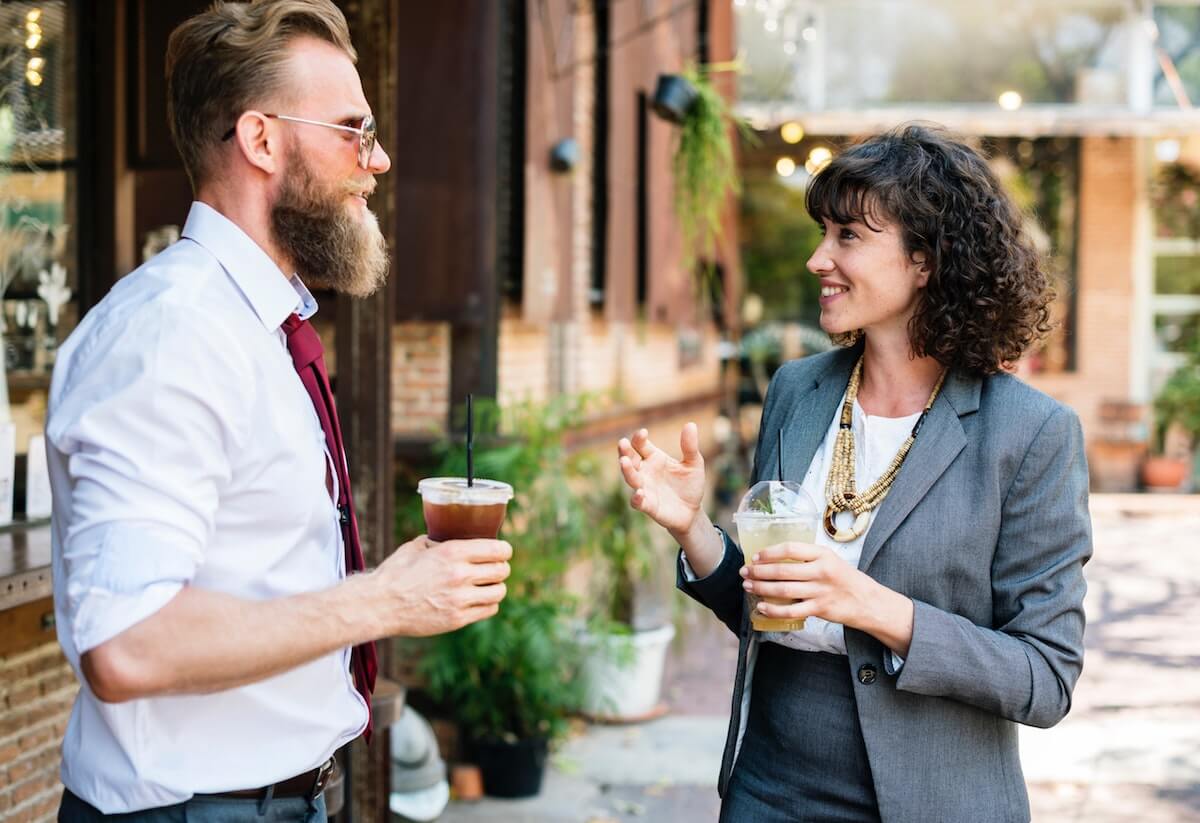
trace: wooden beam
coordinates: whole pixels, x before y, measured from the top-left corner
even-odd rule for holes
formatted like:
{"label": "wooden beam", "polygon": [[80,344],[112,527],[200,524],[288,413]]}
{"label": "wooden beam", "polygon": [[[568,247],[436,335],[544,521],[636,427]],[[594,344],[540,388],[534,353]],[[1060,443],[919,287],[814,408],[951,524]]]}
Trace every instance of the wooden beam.
{"label": "wooden beam", "polygon": [[[390,419],[391,395],[391,337],[394,299],[390,284],[368,299],[341,297],[336,301],[337,401],[351,473],[353,492],[365,559],[368,567],[376,566],[393,551],[392,520],[393,485]],[[341,0],[358,54],[358,68],[365,94],[380,125],[380,141],[386,150],[402,129],[394,101],[397,0]],[[347,786],[339,820],[387,820],[390,788],[390,752],[386,744],[389,736],[377,733],[369,745],[359,738],[342,754]],[[391,174],[377,177],[378,186],[371,204],[390,243],[394,243],[393,222],[396,186]],[[377,644],[380,656],[380,681],[387,679],[391,664],[388,643]],[[408,274],[394,267],[388,283]],[[393,264],[400,255],[393,245]]]}
{"label": "wooden beam", "polygon": [[56,638],[53,601],[51,597],[46,597],[0,612],[0,657],[16,654],[45,644],[55,642]]}

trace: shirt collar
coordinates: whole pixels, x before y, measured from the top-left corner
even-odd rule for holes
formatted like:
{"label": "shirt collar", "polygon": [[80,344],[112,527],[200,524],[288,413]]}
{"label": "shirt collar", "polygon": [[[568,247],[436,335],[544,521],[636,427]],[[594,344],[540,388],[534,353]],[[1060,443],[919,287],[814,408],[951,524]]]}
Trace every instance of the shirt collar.
{"label": "shirt collar", "polygon": [[268,331],[276,331],[287,316],[295,312],[303,321],[316,313],[318,307],[314,297],[295,273],[285,278],[279,268],[266,252],[237,225],[208,204],[196,200],[192,205],[181,236],[199,244],[215,257],[238,287]]}

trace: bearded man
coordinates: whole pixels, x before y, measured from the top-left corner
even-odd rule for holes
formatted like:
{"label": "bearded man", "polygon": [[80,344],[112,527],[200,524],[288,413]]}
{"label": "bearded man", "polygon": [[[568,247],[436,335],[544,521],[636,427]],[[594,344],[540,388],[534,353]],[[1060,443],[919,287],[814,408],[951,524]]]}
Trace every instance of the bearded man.
{"label": "bearded man", "polygon": [[63,750],[61,820],[165,821],[324,820],[322,793],[334,750],[370,729],[369,699],[375,672],[374,639],[442,633],[493,615],[504,595],[511,547],[497,540],[447,541],[431,552],[425,535],[401,545],[378,568],[364,574],[346,466],[319,339],[307,321],[318,308],[305,284],[365,296],[384,283],[389,257],[367,198],[389,165],[360,83],[346,22],[331,0],[256,0],[221,4],[183,23],[171,36],[167,58],[171,127],[196,195],[180,240],[125,278],[85,318],[61,350],[52,383],[47,430],[53,496],[53,574],[59,639],[82,684],[67,727]]}

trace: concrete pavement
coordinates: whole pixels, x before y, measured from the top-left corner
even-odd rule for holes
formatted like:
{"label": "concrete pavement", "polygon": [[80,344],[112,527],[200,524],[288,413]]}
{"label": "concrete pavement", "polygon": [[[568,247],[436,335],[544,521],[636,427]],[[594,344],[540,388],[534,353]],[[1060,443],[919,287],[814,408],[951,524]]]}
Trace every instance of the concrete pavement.
{"label": "concrete pavement", "polygon": [[[1071,715],[1054,729],[1021,729],[1022,756],[1036,823],[1200,823],[1200,496],[1098,495],[1091,500],[1097,552],[1089,567],[1087,658]],[[673,713],[659,720],[635,726],[583,726],[555,755],[541,796],[523,801],[484,800],[477,803],[453,803],[440,820],[446,823],[610,823],[637,820],[688,823],[716,820],[719,805],[715,788],[736,654],[733,636],[690,604],[684,609],[668,669],[666,695]]]}

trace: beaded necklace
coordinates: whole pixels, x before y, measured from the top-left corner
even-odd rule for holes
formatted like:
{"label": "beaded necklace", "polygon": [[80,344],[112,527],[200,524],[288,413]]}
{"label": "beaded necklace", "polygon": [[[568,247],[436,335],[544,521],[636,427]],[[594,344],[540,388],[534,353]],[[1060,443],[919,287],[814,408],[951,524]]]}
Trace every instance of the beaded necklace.
{"label": "beaded necklace", "polygon": [[[942,372],[922,412],[911,432],[882,476],[861,494],[856,493],[854,438],[852,430],[852,408],[857,397],[863,366],[863,357],[860,357],[851,375],[841,415],[825,491],[827,504],[823,519],[824,530],[835,541],[843,543],[851,542],[865,533],[870,519],[870,513],[886,497],[930,410],[945,380],[946,371]],[[856,516],[850,528],[837,528],[834,522],[835,515],[847,510]]]}

